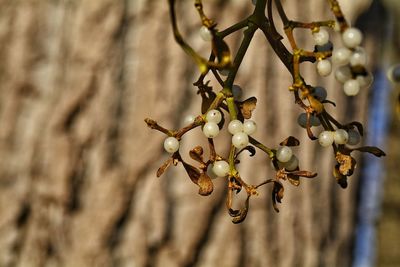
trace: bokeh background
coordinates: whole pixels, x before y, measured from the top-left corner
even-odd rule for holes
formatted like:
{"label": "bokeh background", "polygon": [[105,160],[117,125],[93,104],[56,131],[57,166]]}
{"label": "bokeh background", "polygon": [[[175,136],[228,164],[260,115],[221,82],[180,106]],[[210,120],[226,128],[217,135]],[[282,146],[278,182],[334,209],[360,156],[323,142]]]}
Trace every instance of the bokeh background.
{"label": "bokeh background", "polygon": [[[400,266],[400,186],[399,175],[400,145],[399,139],[400,125],[396,110],[398,86],[387,79],[387,70],[399,61],[399,24],[400,6],[397,0],[340,0],[344,12],[351,23],[365,31],[364,45],[370,56],[369,68],[375,73],[375,85],[355,98],[347,98],[333,77],[323,79],[317,76],[313,64],[305,64],[302,72],[309,84],[326,86],[329,99],[337,102],[337,108],[328,108],[342,122],[357,120],[363,122],[366,130],[365,144],[380,146],[388,154],[383,160],[358,155],[356,173],[351,177],[347,190],[340,189],[331,174],[334,161],[332,151],[321,147],[308,139],[304,130],[295,122],[300,111],[287,89],[291,78],[260,32],[256,34],[235,82],[244,89],[244,97],[256,96],[259,100],[254,116],[260,129],[255,136],[271,148],[290,135],[298,136],[302,145],[295,152],[300,159],[300,168],[319,172],[315,180],[303,180],[299,188],[285,183],[285,196],[278,214],[272,210],[269,186],[259,188],[260,195],[252,200],[247,220],[239,225],[232,224],[225,208],[226,187],[223,179],[215,179],[215,190],[210,197],[201,197],[181,166],[171,168],[160,179],[156,178],[156,170],[168,157],[161,146],[165,136],[146,127],[143,119],[149,116],[168,128],[178,129],[186,115],[200,113],[200,102],[193,83],[198,77],[198,69],[173,40],[169,21],[167,0],[0,0],[0,266],[189,266],[333,266]],[[204,0],[206,13],[218,22],[218,28],[223,29],[251,14],[253,6],[250,0]],[[200,25],[192,1],[177,1],[179,25],[187,41],[204,56],[208,56],[209,46],[200,39],[198,32]],[[332,19],[327,1],[315,0],[282,0],[290,18],[305,21]],[[266,156],[259,152],[252,158],[242,155],[240,169],[243,178],[252,183],[258,183],[274,175]],[[207,144],[198,129],[183,139],[181,151],[188,151],[195,146]],[[221,134],[216,140],[218,152],[226,156],[230,139],[228,134]],[[312,38],[309,32],[299,31],[295,36],[303,48],[312,48]],[[233,54],[237,51],[243,32],[239,32],[227,39]],[[332,31],[332,41],[340,46],[340,36]]]}

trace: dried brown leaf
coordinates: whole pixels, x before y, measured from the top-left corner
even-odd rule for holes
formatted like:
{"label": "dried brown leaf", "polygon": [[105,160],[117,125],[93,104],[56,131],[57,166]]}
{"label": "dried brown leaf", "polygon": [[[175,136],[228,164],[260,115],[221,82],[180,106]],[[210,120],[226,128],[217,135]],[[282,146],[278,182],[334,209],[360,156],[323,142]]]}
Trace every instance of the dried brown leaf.
{"label": "dried brown leaf", "polygon": [[336,157],[336,159],[339,164],[339,173],[345,176],[349,176],[353,174],[356,164],[356,160],[352,157],[349,155],[343,154],[339,152],[337,152]]}
{"label": "dried brown leaf", "polygon": [[348,184],[347,181],[347,177],[341,174],[339,170],[340,165],[338,164],[334,167],[333,171],[333,175],[335,178],[337,182],[343,189],[347,188]]}
{"label": "dried brown leaf", "polygon": [[365,146],[366,147],[362,147],[353,149],[361,152],[367,152],[372,154],[377,157],[379,157],[386,156],[385,152],[378,148],[377,147]]}
{"label": "dried brown leaf", "polygon": [[164,162],[162,166],[157,170],[157,177],[160,177],[168,168],[173,162],[175,160],[171,157],[169,158],[168,159],[168,160]]}
{"label": "dried brown leaf", "polygon": [[246,147],[239,151],[236,155],[236,157],[244,151],[247,151],[245,150],[249,151],[250,155],[250,157],[252,157],[256,154],[256,150],[255,147],[251,146],[246,146]]}
{"label": "dried brown leaf", "polygon": [[291,184],[295,186],[299,186],[300,184],[300,177],[298,176],[288,174],[288,180]]}
{"label": "dried brown leaf", "polygon": [[198,193],[203,196],[207,196],[211,194],[213,191],[213,184],[211,179],[205,172],[201,173],[199,178],[198,181],[199,191]]}
{"label": "dried brown leaf", "polygon": [[300,141],[294,137],[293,136],[289,136],[289,137],[285,139],[285,140],[280,143],[281,146],[298,146],[300,145]]}
{"label": "dried brown leaf", "polygon": [[182,161],[182,163],[189,177],[192,181],[194,183],[197,185],[198,185],[198,181],[200,177],[200,171],[198,169],[191,165],[186,163],[187,162]]}
{"label": "dried brown leaf", "polygon": [[364,130],[363,131],[363,126],[360,122],[354,121],[348,124],[351,126],[355,126],[360,134],[362,136],[363,136]]}
{"label": "dried brown leaf", "polygon": [[252,115],[253,110],[256,108],[257,100],[255,97],[251,97],[239,103],[239,105],[241,113],[245,119],[250,119]]}
{"label": "dried brown leaf", "polygon": [[293,175],[301,177],[309,178],[313,178],[317,176],[317,173],[312,172],[308,171],[293,171],[295,172],[291,172],[290,175]]}
{"label": "dried brown leaf", "polygon": [[191,165],[183,161],[182,162],[182,163],[186,171],[192,182],[199,186],[199,194],[205,196],[209,195],[212,193],[213,189],[213,184],[210,177],[204,172],[202,170],[201,173],[198,169]]}
{"label": "dried brown leaf", "polygon": [[192,159],[200,163],[204,163],[203,156],[203,148],[200,146],[196,146],[196,147],[191,150],[190,150],[189,154]]}
{"label": "dried brown leaf", "polygon": [[240,208],[239,214],[232,219],[232,221],[235,225],[236,224],[240,223],[244,221],[248,213],[249,207],[249,206],[250,194],[245,201],[245,205],[241,210]]}
{"label": "dried brown leaf", "polygon": [[284,195],[284,188],[282,184],[278,181],[274,181],[274,185],[271,193],[273,207],[276,212],[279,212],[279,210],[277,206],[277,202],[280,203]]}

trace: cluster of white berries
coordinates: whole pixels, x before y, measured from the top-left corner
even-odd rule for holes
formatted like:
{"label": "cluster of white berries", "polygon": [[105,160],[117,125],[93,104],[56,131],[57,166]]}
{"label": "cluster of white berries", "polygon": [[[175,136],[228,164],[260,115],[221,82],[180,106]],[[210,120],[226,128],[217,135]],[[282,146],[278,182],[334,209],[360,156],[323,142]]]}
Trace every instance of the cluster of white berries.
{"label": "cluster of white berries", "polygon": [[280,169],[285,168],[285,170],[289,171],[293,171],[297,169],[298,167],[298,158],[294,155],[292,150],[290,147],[286,146],[282,146],[277,149],[276,153],[276,157],[278,161],[278,166]]}
{"label": "cluster of white berries", "polygon": [[[313,36],[314,40],[316,46],[322,47],[327,45],[329,42],[329,35],[328,31],[322,28],[319,28],[318,31],[313,32]],[[318,59],[317,62],[316,68],[319,75],[325,77],[331,74],[332,70],[332,64],[330,60],[328,59]]]}
{"label": "cluster of white berries", "polygon": [[324,131],[319,134],[318,140],[320,145],[324,147],[328,147],[334,143],[338,145],[348,144],[349,145],[355,145],[359,143],[361,139],[360,134],[355,130],[351,129],[347,131],[343,129],[338,129],[334,131]]}
{"label": "cluster of white berries", "polygon": [[339,66],[335,72],[335,76],[336,80],[343,84],[343,89],[346,95],[350,96],[354,96],[358,94],[361,88],[369,86],[372,82],[373,78],[371,74],[366,74],[354,75],[351,69],[358,68],[365,69],[365,65],[367,64],[367,55],[364,49],[360,45],[363,39],[363,35],[359,29],[353,27],[345,30],[342,34],[342,41],[345,46],[334,50],[332,55],[332,59],[334,64]]}
{"label": "cluster of white berries", "polygon": [[257,129],[257,127],[256,123],[252,120],[247,120],[242,123],[241,121],[237,120],[233,120],[229,123],[228,127],[228,131],[233,135],[232,138],[232,144],[238,149],[242,149],[246,147],[249,143],[249,135],[251,135],[255,133]]}
{"label": "cluster of white berries", "polygon": [[203,131],[204,135],[208,138],[215,138],[219,133],[219,128],[218,123],[220,123],[222,119],[222,115],[221,115],[220,111],[214,109],[209,111],[208,111],[206,115],[206,122],[203,127]]}

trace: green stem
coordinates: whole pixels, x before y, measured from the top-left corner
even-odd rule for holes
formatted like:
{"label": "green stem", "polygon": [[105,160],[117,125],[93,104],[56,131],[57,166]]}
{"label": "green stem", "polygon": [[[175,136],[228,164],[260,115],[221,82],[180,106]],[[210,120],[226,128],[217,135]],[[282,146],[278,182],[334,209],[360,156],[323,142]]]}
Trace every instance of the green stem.
{"label": "green stem", "polygon": [[274,152],[273,150],[267,147],[252,137],[249,136],[249,140],[251,144],[252,144],[261,150],[268,154],[268,155],[271,159],[273,158],[275,153]]}
{"label": "green stem", "polygon": [[232,120],[236,120],[237,118],[236,103],[235,105],[234,98],[232,97],[228,97],[226,100],[231,121]]}

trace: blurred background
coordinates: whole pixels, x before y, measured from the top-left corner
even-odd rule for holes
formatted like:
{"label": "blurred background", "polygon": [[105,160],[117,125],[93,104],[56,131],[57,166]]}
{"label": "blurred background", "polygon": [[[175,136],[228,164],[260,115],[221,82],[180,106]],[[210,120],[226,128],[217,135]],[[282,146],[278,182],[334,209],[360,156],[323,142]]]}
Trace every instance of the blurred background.
{"label": "blurred background", "polygon": [[[304,64],[302,72],[308,84],[326,86],[329,100],[337,102],[337,107],[327,107],[340,122],[361,121],[365,127],[364,144],[379,146],[388,154],[383,160],[357,154],[357,172],[350,177],[348,189],[342,190],[331,175],[334,161],[331,149],[324,149],[308,139],[306,133],[296,122],[302,110],[295,104],[288,90],[291,78],[261,33],[257,32],[235,82],[243,88],[243,98],[257,96],[258,104],[253,117],[259,127],[256,138],[272,148],[291,134],[300,139],[302,145],[295,150],[301,169],[319,172],[316,179],[302,181],[298,188],[285,183],[285,195],[278,214],[272,209],[269,185],[259,189],[260,196],[252,198],[247,219],[240,225],[233,225],[225,207],[226,188],[224,179],[214,179],[215,189],[211,196],[203,197],[197,194],[198,188],[189,180],[181,166],[171,168],[160,178],[156,178],[156,171],[168,157],[162,146],[164,135],[147,128],[143,120],[149,116],[167,128],[181,128],[186,115],[198,115],[200,111],[199,97],[193,84],[198,79],[198,69],[173,40],[169,19],[167,1],[146,0],[0,0],[0,266],[161,266],[165,267],[214,266],[360,266],[400,267],[400,166],[399,118],[396,114],[400,86],[387,78],[388,69],[399,62],[399,31],[400,2],[396,0],[339,0],[349,21],[365,32],[364,46],[370,55],[369,69],[375,74],[375,84],[354,98],[347,98],[332,75],[328,78],[317,77],[313,64]],[[204,0],[206,14],[218,22],[218,29],[223,29],[251,14],[253,6],[250,0]],[[179,25],[186,39],[196,50],[207,57],[210,47],[199,38],[200,22],[191,1],[177,1]],[[282,1],[290,19],[308,21],[332,19],[327,0],[287,1]],[[274,176],[267,156],[258,151],[255,157],[242,156],[239,170],[245,180],[255,184]],[[182,140],[181,153],[206,142],[198,129]],[[230,140],[229,134],[220,134],[216,139],[218,152],[226,157]],[[312,49],[312,35],[306,31],[298,31],[295,36],[302,47]],[[242,35],[242,31],[226,38],[234,55],[237,51]],[[340,35],[331,31],[333,44],[340,44]]]}

